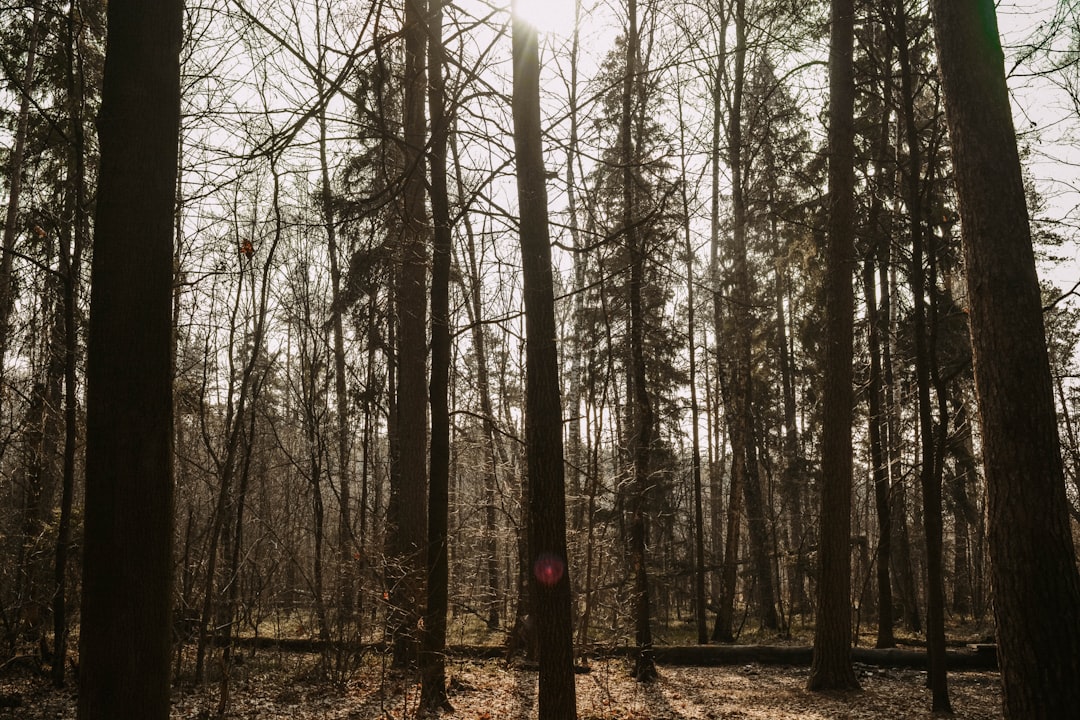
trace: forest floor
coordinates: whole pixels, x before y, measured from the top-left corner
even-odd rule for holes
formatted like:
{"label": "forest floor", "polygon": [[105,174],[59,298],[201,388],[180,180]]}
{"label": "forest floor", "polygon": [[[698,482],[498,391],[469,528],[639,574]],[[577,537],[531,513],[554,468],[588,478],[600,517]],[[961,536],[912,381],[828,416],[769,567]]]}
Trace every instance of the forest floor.
{"label": "forest floor", "polygon": [[[749,665],[726,667],[661,667],[658,681],[644,685],[631,680],[626,659],[592,660],[588,672],[576,675],[578,713],[580,720],[914,720],[932,717],[924,671],[856,666],[862,690],[848,693],[811,693],[806,691],[807,667]],[[314,680],[316,656],[299,653],[271,652],[247,659],[235,672],[225,713],[219,716],[220,684],[210,683],[204,687],[180,686],[174,688],[172,718],[187,720],[222,718],[260,720],[404,720],[418,717],[419,685],[414,675],[393,672],[370,654],[349,673],[351,679],[343,685]],[[536,717],[537,672],[495,660],[451,660],[447,666],[452,708],[429,717],[445,720],[527,720]],[[0,720],[75,720],[75,689],[55,690],[44,675],[25,668],[0,674]],[[956,720],[997,720],[1003,718],[997,672],[951,672],[948,680]]]}

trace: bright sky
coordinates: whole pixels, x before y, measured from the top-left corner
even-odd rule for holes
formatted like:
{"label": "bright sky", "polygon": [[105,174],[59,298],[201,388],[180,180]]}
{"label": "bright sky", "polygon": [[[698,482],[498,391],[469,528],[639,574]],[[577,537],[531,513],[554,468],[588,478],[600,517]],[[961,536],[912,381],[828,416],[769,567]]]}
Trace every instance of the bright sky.
{"label": "bright sky", "polygon": [[567,36],[572,32],[575,13],[575,0],[515,0],[518,15],[528,21],[542,33],[550,33]]}
{"label": "bright sky", "polygon": [[[1007,0],[998,4],[998,20],[1004,46],[1016,128],[1021,145],[1030,152],[1024,161],[1046,203],[1043,216],[1053,221],[1049,227],[1065,236],[1075,238],[1080,234],[1080,184],[1077,169],[1080,165],[1080,152],[1076,140],[1080,125],[1075,106],[1066,91],[1047,78],[1032,73],[1040,67],[1016,62],[1017,54],[1035,31],[1052,18],[1057,8],[1057,0]],[[1080,249],[1074,239],[1057,253],[1067,259],[1060,263],[1040,263],[1040,275],[1066,290],[1080,280]],[[1062,38],[1055,50],[1065,50],[1071,38]]]}

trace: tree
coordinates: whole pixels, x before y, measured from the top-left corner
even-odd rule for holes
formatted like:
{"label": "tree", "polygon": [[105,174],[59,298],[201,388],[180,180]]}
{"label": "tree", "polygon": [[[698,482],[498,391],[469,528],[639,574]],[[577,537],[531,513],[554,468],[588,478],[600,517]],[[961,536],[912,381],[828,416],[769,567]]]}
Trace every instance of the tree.
{"label": "tree", "polygon": [[430,385],[431,429],[426,566],[427,570],[427,599],[421,656],[422,678],[422,704],[429,709],[449,707],[446,690],[445,663],[448,599],[448,563],[447,559],[449,496],[451,451],[449,393],[452,342],[451,338],[449,293],[452,249],[452,229],[449,206],[447,162],[449,123],[446,104],[445,49],[443,42],[443,0],[433,0],[427,20],[429,71],[429,105],[431,121],[430,174],[430,195],[434,224],[431,293],[431,374]]}
{"label": "tree", "polygon": [[927,559],[927,641],[932,707],[935,712],[951,712],[945,663],[944,597],[942,548],[943,544],[941,478],[937,471],[942,459],[938,451],[930,392],[932,359],[927,316],[925,255],[924,186],[922,175],[922,150],[916,118],[915,95],[907,5],[905,0],[897,0],[891,28],[897,48],[901,79],[900,100],[908,163],[903,199],[907,205],[911,244],[910,275],[913,306],[913,328],[921,458],[919,475],[922,492]]}
{"label": "tree", "polygon": [[87,375],[87,447],[85,531],[78,715],[81,720],[168,718],[172,550],[172,226],[177,172],[180,113],[179,59],[183,4],[177,0],[148,4],[127,0],[114,0],[108,7],[108,37],[99,128],[101,163],[97,197]]}
{"label": "tree", "polygon": [[989,535],[998,647],[1006,717],[1031,719],[1068,717],[1080,704],[1080,686],[1073,680],[1080,672],[1080,579],[1071,535],[1039,289],[1024,187],[993,0],[933,0],[932,7],[960,209],[976,387],[983,430],[983,459],[987,483]]}
{"label": "tree", "polygon": [[567,561],[564,464],[553,283],[541,128],[539,47],[536,29],[514,13],[512,35],[514,77],[512,103],[519,211],[526,336],[525,442],[528,483],[528,558],[532,570],[530,578],[531,604],[537,631],[539,664],[539,717],[543,720],[573,720],[576,716],[576,697],[574,681],[569,567]]}
{"label": "tree", "polygon": [[629,0],[619,137],[622,195],[622,231],[629,256],[628,302],[630,319],[629,340],[628,400],[633,410],[628,445],[632,470],[630,494],[630,548],[634,577],[633,608],[637,649],[633,674],[636,679],[643,682],[655,679],[657,674],[653,657],[649,585],[646,561],[646,532],[645,499],[655,427],[655,417],[648,385],[644,344],[644,321],[642,303],[645,261],[644,241],[640,238],[635,215],[636,166],[640,161],[641,137],[635,137],[635,101],[641,91],[638,20],[636,0]]}
{"label": "tree", "polygon": [[831,33],[829,67],[830,95],[829,120],[829,216],[826,264],[826,353],[822,466],[818,595],[818,615],[815,627],[813,660],[808,683],[809,690],[852,689],[859,687],[850,662],[851,631],[850,614],[851,575],[850,544],[852,476],[853,340],[854,306],[852,275],[854,268],[854,99],[853,46],[854,0],[833,0],[831,6]]}
{"label": "tree", "polygon": [[403,31],[405,48],[403,134],[405,175],[403,179],[396,295],[398,330],[396,424],[390,502],[387,514],[388,555],[391,565],[387,568],[391,613],[388,623],[394,646],[394,664],[401,666],[416,661],[417,638],[411,634],[420,620],[425,550],[427,458],[427,333],[426,312],[427,233],[424,171],[426,76],[426,0],[406,0]]}

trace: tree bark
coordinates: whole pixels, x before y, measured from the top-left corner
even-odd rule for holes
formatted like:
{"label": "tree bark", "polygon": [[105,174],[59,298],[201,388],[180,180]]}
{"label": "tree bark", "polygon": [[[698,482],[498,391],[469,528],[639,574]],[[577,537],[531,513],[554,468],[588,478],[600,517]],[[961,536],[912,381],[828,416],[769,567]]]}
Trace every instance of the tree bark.
{"label": "tree bark", "polygon": [[449,206],[447,171],[447,154],[449,127],[444,71],[446,63],[442,32],[443,0],[432,0],[430,12],[427,16],[429,88],[429,110],[431,121],[431,141],[429,155],[430,195],[434,226],[431,292],[431,373],[429,389],[431,439],[430,444],[427,551],[427,601],[425,611],[423,646],[421,653],[422,705],[427,709],[448,708],[445,663],[449,574],[447,553],[449,502],[451,425],[449,399],[449,383],[452,345],[450,326],[449,288],[452,252],[452,231]]}
{"label": "tree bark", "polygon": [[85,531],[78,715],[81,720],[165,720],[169,715],[170,618],[172,559],[172,342],[171,313],[173,270],[172,231],[178,158],[180,107],[179,58],[182,28],[182,2],[170,0],[149,5],[129,0],[113,0],[108,6],[108,35],[101,109],[98,121],[101,156],[96,216],[87,369],[87,437]]}
{"label": "tree bark", "polygon": [[526,337],[525,439],[528,482],[528,555],[532,606],[537,628],[539,664],[539,717],[545,720],[573,720],[576,716],[576,696],[574,684],[570,584],[567,562],[564,463],[552,268],[542,143],[540,100],[540,67],[537,31],[515,14],[512,32],[514,78],[512,105],[519,208]]}
{"label": "tree bark", "polygon": [[909,273],[913,300],[913,326],[921,458],[919,474],[922,494],[927,556],[927,645],[929,660],[928,682],[932,692],[932,708],[934,712],[951,712],[944,661],[945,641],[944,618],[943,540],[941,486],[937,468],[940,459],[937,452],[930,393],[932,359],[928,339],[928,325],[926,309],[926,276],[924,266],[924,252],[922,152],[915,115],[915,99],[909,45],[907,11],[904,0],[896,0],[893,27],[901,75],[901,112],[908,155],[908,164],[904,199],[907,209],[912,248]]}
{"label": "tree bark", "polygon": [[728,152],[731,171],[733,228],[732,239],[734,300],[732,313],[735,321],[736,346],[731,383],[735,413],[732,422],[741,425],[740,434],[742,438],[740,452],[745,455],[742,491],[747,520],[749,545],[762,627],[769,630],[779,630],[772,565],[768,552],[764,501],[756,438],[753,365],[754,319],[747,241],[747,201],[745,183],[747,172],[743,158],[742,98],[745,81],[745,60],[747,51],[745,0],[735,0],[733,17],[736,40],[732,96],[728,129]]}
{"label": "tree bark", "polygon": [[397,465],[387,516],[390,565],[387,569],[390,609],[387,628],[394,641],[393,661],[398,667],[416,662],[420,639],[415,635],[423,600],[428,439],[427,424],[427,257],[426,238],[428,234],[424,170],[426,78],[426,0],[406,0],[403,32],[405,48],[404,109],[404,181],[397,291],[398,348],[397,359],[397,436],[395,461]]}
{"label": "tree bark", "polygon": [[850,549],[852,480],[853,352],[854,295],[852,284],[854,265],[854,91],[853,48],[854,0],[831,0],[829,139],[829,196],[828,245],[826,259],[826,335],[823,428],[818,595],[818,616],[815,624],[814,653],[807,687],[812,691],[859,688],[851,664],[851,558]]}
{"label": "tree bark", "polygon": [[67,15],[67,76],[72,134],[67,192],[71,205],[66,214],[70,228],[63,233],[59,249],[63,288],[63,315],[64,423],[65,429],[60,510],[58,522],[54,572],[53,609],[54,647],[51,673],[54,684],[61,688],[65,683],[65,667],[67,656],[67,573],[76,468],[78,414],[77,399],[77,361],[78,333],[76,319],[82,260],[87,228],[85,193],[86,178],[85,133],[83,109],[85,78],[82,65],[80,9],[78,3],[73,3]]}
{"label": "tree bark", "polygon": [[1073,716],[1080,701],[1080,587],[1080,580],[1069,522],[1052,387],[1024,187],[1004,71],[993,0],[933,0],[932,5],[960,207],[976,385],[983,430],[983,455],[988,492],[989,534],[999,657],[1007,718],[1037,720]]}
{"label": "tree bark", "polygon": [[632,675],[639,681],[651,681],[657,676],[652,651],[650,596],[647,563],[646,493],[654,429],[654,415],[648,387],[644,346],[644,322],[641,293],[644,276],[645,253],[635,214],[635,167],[640,163],[633,131],[634,103],[640,78],[638,18],[636,0],[629,0],[620,122],[620,146],[622,194],[622,229],[629,255],[628,305],[630,310],[628,344],[629,365],[627,394],[632,410],[628,443],[632,472],[628,503],[630,514],[629,541],[633,580],[633,607],[636,641],[638,649]]}

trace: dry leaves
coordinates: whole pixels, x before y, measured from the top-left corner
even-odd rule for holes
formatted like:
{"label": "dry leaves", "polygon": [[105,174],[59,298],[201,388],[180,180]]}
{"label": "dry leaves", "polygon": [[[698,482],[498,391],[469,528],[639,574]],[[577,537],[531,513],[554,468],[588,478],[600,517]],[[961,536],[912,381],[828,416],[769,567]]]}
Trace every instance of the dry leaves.
{"label": "dry leaves", "polygon": [[[589,673],[576,676],[580,720],[912,720],[930,718],[930,697],[923,672],[859,667],[862,690],[852,693],[810,693],[805,690],[808,669],[752,665],[737,667],[661,667],[659,681],[644,686],[631,680],[625,660],[594,660]],[[418,717],[419,685],[414,676],[394,674],[377,661],[366,663],[345,689],[300,679],[307,675],[296,662],[258,668],[250,662],[244,675],[233,680],[226,718],[352,720],[404,720]],[[501,662],[454,661],[448,666],[450,701],[455,709],[428,716],[442,720],[530,720],[536,717],[537,673],[503,666]],[[54,690],[42,676],[22,673],[0,679],[0,719],[37,720],[75,719],[74,692]],[[997,673],[966,672],[949,675],[951,698],[958,720],[1000,720],[1002,716]],[[172,718],[187,720],[207,720],[217,716],[217,685],[211,684],[204,689],[178,688],[174,691]]]}

